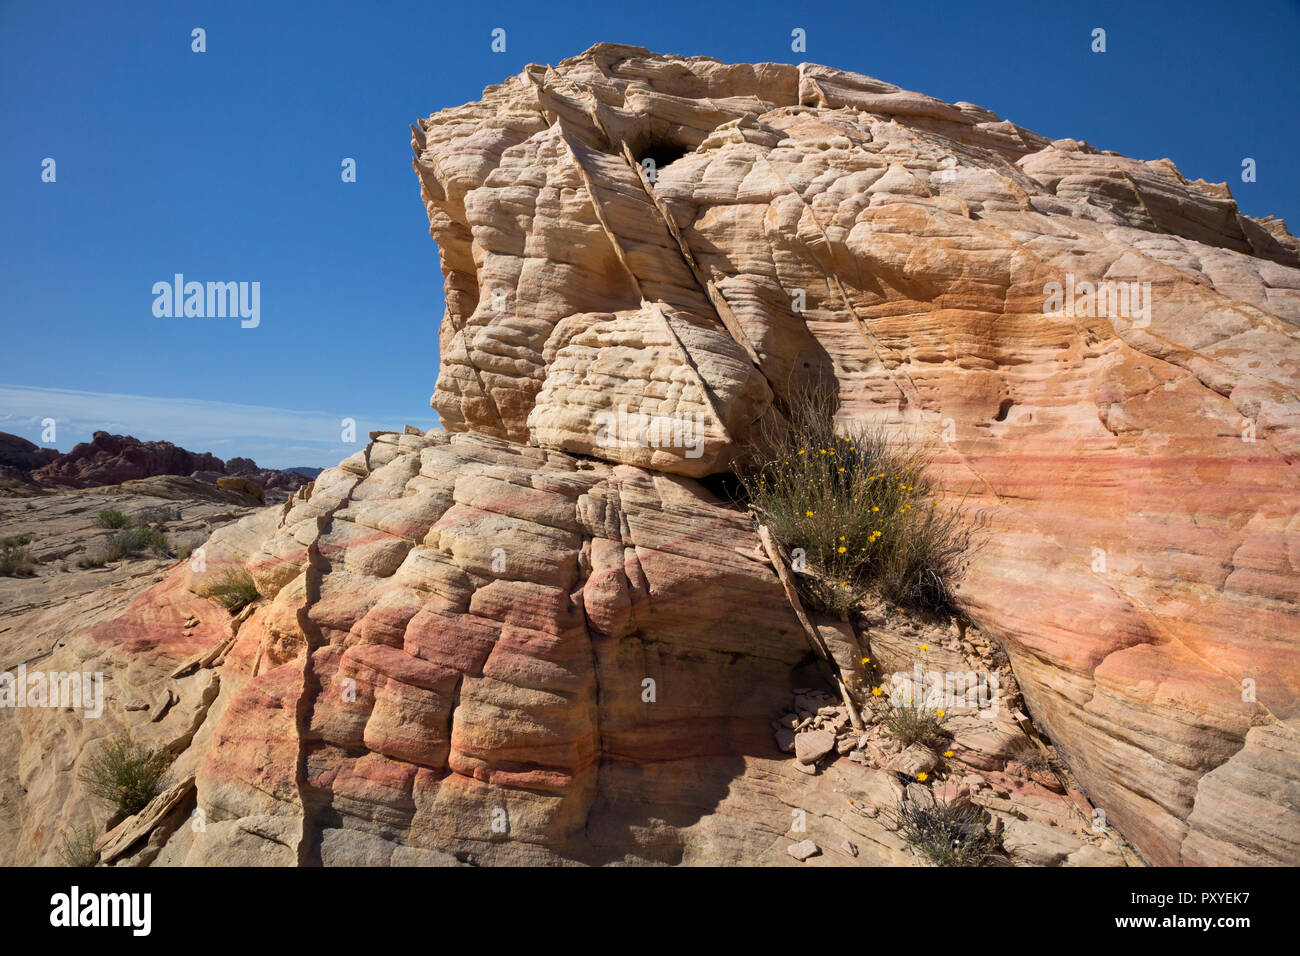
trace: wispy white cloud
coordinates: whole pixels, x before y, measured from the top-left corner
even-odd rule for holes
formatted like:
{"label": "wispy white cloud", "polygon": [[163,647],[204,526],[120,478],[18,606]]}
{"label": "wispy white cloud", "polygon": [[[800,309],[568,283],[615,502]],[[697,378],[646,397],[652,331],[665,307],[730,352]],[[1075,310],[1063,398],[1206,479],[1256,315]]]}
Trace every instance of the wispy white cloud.
{"label": "wispy white cloud", "polygon": [[[330,466],[363,447],[371,430],[399,430],[406,422],[427,428],[437,425],[437,416],[430,408],[424,417],[384,417],[348,411],[331,412],[299,410],[213,401],[153,397],[0,384],[0,430],[16,434],[36,443],[66,451],[79,442],[89,440],[95,431],[129,434],[143,440],[166,440],[196,452],[210,452],[222,458],[240,456],[252,458],[265,467]],[[355,418],[356,444],[342,441],[343,418]],[[46,418],[56,421],[54,442],[41,441]]]}

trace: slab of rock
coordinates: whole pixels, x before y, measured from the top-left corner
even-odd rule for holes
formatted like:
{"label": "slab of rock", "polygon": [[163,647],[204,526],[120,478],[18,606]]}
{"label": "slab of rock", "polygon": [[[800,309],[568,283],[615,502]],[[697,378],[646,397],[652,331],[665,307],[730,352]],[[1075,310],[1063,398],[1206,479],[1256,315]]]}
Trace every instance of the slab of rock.
{"label": "slab of rock", "polygon": [[830,732],[823,730],[810,730],[796,735],[794,743],[794,750],[797,760],[804,765],[813,765],[835,749],[836,738]]}
{"label": "slab of rock", "polygon": [[1017,858],[1036,865],[1045,866],[1055,866],[1061,864],[1085,846],[1086,840],[1066,829],[1028,820],[1024,820],[1004,816],[1004,830],[1002,836],[1002,845]]}
{"label": "slab of rock", "polygon": [[915,777],[920,773],[924,772],[928,773],[933,771],[941,764],[941,758],[930,749],[920,744],[913,744],[889,759],[885,765],[886,770],[902,773],[908,776]]}
{"label": "slab of rock", "polygon": [[802,862],[812,857],[820,855],[821,851],[815,842],[809,839],[791,845],[787,847],[787,852],[798,861]]}
{"label": "slab of rock", "polygon": [[241,476],[221,476],[216,479],[216,484],[223,489],[246,495],[258,504],[264,504],[266,500],[264,487],[247,477]]}
{"label": "slab of rock", "polygon": [[110,864],[148,834],[167,814],[189,795],[194,786],[194,776],[188,776],[169,787],[157,796],[140,812],[125,819],[112,830],[98,839],[95,844],[102,863]]}

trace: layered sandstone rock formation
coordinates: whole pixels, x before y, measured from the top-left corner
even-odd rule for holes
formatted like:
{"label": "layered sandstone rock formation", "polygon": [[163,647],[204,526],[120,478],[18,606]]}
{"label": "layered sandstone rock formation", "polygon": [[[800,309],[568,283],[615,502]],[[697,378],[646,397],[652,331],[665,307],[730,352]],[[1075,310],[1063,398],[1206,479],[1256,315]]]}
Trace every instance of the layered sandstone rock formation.
{"label": "layered sandstone rock formation", "polygon": [[[139,862],[784,862],[791,806],[806,808],[868,864],[910,860],[897,835],[847,813],[844,792],[891,800],[892,773],[785,775],[768,722],[788,710],[808,649],[770,566],[753,559],[753,523],[695,479],[725,470],[752,426],[807,383],[836,383],[843,414],[933,447],[945,485],[986,513],[989,534],[960,592],[968,615],[1009,653],[1028,711],[1050,736],[1093,804],[1155,863],[1300,862],[1300,636],[1297,498],[1300,247],[1279,222],[1241,216],[1225,187],[1186,181],[1169,161],[1137,162],[1069,140],[1050,142],[970,103],[949,104],[825,66],[726,65],[604,44],[555,67],[530,67],[469,105],[435,114],[412,129],[416,171],[442,261],[447,302],[435,403],[448,432],[386,434],[285,503],[217,532],[202,571],[185,565],[116,620],[77,636],[56,660],[99,661],[129,690],[169,686],[176,700],[159,720],[113,708],[104,726],[70,733],[66,713],[23,714],[24,853],[49,860],[53,834],[87,807],[72,777],[92,738],[122,728],[174,750],[181,780]],[[264,599],[233,620],[201,596],[231,563],[249,569]],[[178,825],[198,811],[205,828]]]}
{"label": "layered sandstone rock formation", "polygon": [[[1049,141],[970,103],[951,104],[822,66],[744,65],[651,56],[631,47],[601,46],[556,68],[531,67],[471,105],[434,115],[413,132],[417,169],[445,270],[448,308],[435,404],[450,430],[467,429],[696,476],[719,469],[747,426],[802,376],[834,375],[845,415],[898,427],[939,450],[949,485],[988,509],[992,533],[963,590],[970,614],[998,635],[1011,653],[1033,714],[1061,746],[1097,804],[1158,863],[1300,859],[1297,766],[1300,755],[1300,522],[1298,518],[1300,247],[1279,222],[1242,216],[1225,186],[1187,181],[1169,160],[1139,162],[1071,140]],[[599,425],[622,404],[656,417],[699,412],[707,418],[705,454],[693,460],[671,449],[602,447]],[[1066,297],[1101,282],[1138,284],[1096,290],[1135,293],[1128,303]],[[644,158],[680,156],[647,180]]]}

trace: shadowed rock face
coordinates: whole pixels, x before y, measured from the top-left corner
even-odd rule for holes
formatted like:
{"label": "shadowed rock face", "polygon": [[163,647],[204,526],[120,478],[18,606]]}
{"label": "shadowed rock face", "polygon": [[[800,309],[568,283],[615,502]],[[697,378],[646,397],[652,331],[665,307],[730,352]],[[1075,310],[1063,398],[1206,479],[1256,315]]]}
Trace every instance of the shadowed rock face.
{"label": "shadowed rock face", "polygon": [[[770,719],[786,709],[807,646],[770,567],[737,553],[756,544],[751,523],[694,479],[725,469],[749,429],[801,384],[834,381],[844,414],[932,446],[944,484],[986,512],[990,531],[960,593],[971,617],[1008,650],[1031,715],[1050,734],[1094,804],[1156,863],[1300,861],[1297,472],[1298,244],[1279,223],[1240,216],[1225,187],[1186,182],[1169,161],[1137,162],[1067,140],[1050,142],[967,103],[951,104],[815,65],[729,65],[604,44],[555,67],[530,67],[469,105],[435,114],[412,129],[416,169],[443,266],[447,303],[435,404],[448,431],[382,435],[287,502],[220,529],[205,546],[206,566],[183,565],[116,619],[75,637],[53,662],[105,661],[136,685],[173,686],[178,700],[158,722],[113,708],[92,737],[124,727],[179,754],[174,773],[196,784],[173,813],[202,810],[206,830],[178,825],[152,838],[145,858],[167,863],[698,862],[785,862],[791,805],[847,830],[861,864],[909,861],[897,836],[842,809],[852,788],[890,800],[892,774],[806,776],[772,760]],[[70,822],[86,801],[66,768],[84,762],[88,737],[62,712],[23,712],[24,854],[52,858],[51,805]],[[235,620],[200,595],[232,564],[250,571],[264,600]]]}

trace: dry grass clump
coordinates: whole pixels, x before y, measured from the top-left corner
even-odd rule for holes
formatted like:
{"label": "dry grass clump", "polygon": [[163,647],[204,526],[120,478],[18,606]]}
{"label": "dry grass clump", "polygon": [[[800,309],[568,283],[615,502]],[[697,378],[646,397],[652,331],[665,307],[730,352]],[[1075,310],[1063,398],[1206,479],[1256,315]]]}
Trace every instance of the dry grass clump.
{"label": "dry grass clump", "polygon": [[880,721],[885,730],[905,747],[918,743],[928,745],[940,744],[945,738],[944,724],[945,712],[941,710],[928,710],[920,707],[906,706],[891,706]]}
{"label": "dry grass clump", "polygon": [[64,865],[81,868],[93,867],[99,862],[99,852],[94,848],[100,831],[94,825],[88,824],[64,833],[59,850]]}
{"label": "dry grass clump", "polygon": [[997,839],[984,827],[982,810],[968,804],[936,799],[925,803],[901,802],[889,815],[898,826],[898,832],[910,845],[919,850],[936,866],[975,867],[989,864],[998,848]]}
{"label": "dry grass clump", "polygon": [[232,568],[225,571],[219,580],[208,588],[208,595],[215,598],[228,610],[233,613],[258,600],[261,596],[250,573],[245,568]]}

